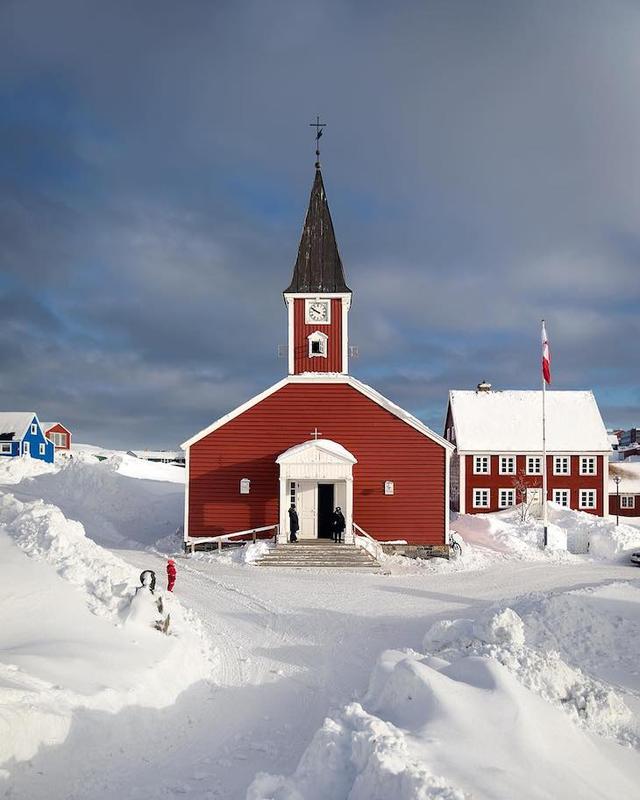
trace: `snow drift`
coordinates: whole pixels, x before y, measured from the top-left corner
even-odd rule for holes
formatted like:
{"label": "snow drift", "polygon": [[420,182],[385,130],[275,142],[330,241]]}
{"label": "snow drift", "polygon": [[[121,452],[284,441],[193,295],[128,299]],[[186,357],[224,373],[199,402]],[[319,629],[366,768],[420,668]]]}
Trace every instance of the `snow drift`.
{"label": "snow drift", "polygon": [[139,575],[133,568],[86,537],[82,523],[68,520],[59,509],[40,500],[23,503],[10,494],[0,496],[0,560],[3,565],[4,600],[0,608],[0,651],[4,654],[0,666],[0,762],[30,759],[41,746],[63,742],[71,727],[74,711],[82,707],[114,713],[129,705],[159,708],[172,704],[186,687],[212,674],[211,652],[192,613],[184,611],[175,598],[165,596],[172,618],[172,635],[166,636],[146,626],[122,622]]}

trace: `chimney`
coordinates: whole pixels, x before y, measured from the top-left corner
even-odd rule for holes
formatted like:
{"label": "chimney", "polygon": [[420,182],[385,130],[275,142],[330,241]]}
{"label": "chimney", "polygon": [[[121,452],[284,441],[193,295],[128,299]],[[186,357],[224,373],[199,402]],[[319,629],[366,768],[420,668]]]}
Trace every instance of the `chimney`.
{"label": "chimney", "polygon": [[485,381],[483,381],[477,385],[477,393],[484,392],[490,392],[492,388],[491,384]]}

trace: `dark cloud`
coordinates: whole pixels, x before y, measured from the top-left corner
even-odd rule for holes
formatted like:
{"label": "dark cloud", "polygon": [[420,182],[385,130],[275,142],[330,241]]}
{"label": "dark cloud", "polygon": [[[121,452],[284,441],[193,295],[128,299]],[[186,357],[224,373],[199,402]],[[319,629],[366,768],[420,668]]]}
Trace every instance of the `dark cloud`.
{"label": "dark cloud", "polygon": [[351,334],[361,353],[352,370],[439,429],[449,388],[471,386],[485,378],[502,387],[534,387],[538,384],[539,319],[548,318],[557,388],[594,387],[611,425],[637,424],[640,221],[639,170],[640,108],[636,102],[640,9],[627,2],[373,2],[111,2],[10,0],[0,8],[0,298],[5,310],[0,339],[4,407],[37,407],[46,418],[64,417],[82,438],[119,446],[171,446],[282,375],[286,364],[275,356],[287,333],[281,291],[288,283],[310,187],[313,144],[306,124],[319,112],[330,122],[323,144],[325,178],[341,251],[354,294]]}

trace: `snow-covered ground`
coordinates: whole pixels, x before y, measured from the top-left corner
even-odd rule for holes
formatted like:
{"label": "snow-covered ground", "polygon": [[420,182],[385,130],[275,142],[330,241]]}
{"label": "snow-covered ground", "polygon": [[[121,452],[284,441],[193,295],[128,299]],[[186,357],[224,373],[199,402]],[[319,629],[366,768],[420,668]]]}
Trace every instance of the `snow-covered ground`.
{"label": "snow-covered ground", "polygon": [[640,574],[627,563],[625,551],[640,543],[640,530],[628,527],[611,546],[614,524],[564,512],[552,521],[575,532],[586,525],[596,548],[588,556],[541,552],[538,524],[517,525],[513,512],[453,520],[466,541],[464,556],[455,562],[387,559],[384,574],[274,570],[250,564],[251,550],[177,557],[178,577],[172,604],[173,638],[125,620],[139,571],[153,568],[164,587],[165,552],[179,549],[175,533],[182,520],[182,468],[142,463],[112,452],[100,463],[88,447],[47,471],[0,464],[0,557],[11,579],[0,613],[0,795],[43,800],[166,798],[280,800],[446,798],[632,797],[640,779],[640,668]]}

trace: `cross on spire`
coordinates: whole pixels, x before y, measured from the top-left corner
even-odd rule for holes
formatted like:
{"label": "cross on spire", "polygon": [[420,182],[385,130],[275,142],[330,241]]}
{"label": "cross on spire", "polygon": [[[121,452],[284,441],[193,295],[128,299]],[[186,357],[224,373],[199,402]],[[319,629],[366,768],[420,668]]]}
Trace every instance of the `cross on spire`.
{"label": "cross on spire", "polygon": [[319,141],[323,134],[323,128],[326,127],[326,123],[321,123],[318,115],[315,123],[310,123],[309,127],[315,127],[316,129],[315,140],[316,138],[316,161],[315,166],[318,170],[320,166],[320,156]]}
{"label": "cross on spire", "polygon": [[310,432],[310,435],[314,437],[315,440],[318,440],[319,437],[322,436],[322,433],[318,431],[317,425],[314,429],[314,431]]}

